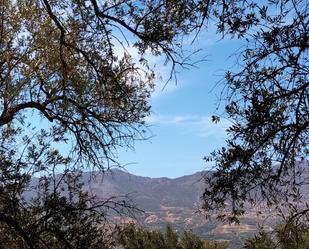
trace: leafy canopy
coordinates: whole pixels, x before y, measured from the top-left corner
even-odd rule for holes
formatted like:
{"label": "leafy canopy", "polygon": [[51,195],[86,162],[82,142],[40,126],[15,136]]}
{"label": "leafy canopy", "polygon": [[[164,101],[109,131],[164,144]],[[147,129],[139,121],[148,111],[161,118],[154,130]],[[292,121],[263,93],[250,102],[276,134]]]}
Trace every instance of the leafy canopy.
{"label": "leafy canopy", "polygon": [[262,231],[257,235],[253,238],[247,239],[245,242],[244,249],[276,249],[274,248],[283,249],[305,249],[309,248],[309,232],[308,227],[300,224],[292,223],[284,223],[286,224],[277,225],[276,229],[271,233],[267,233],[264,231]]}
{"label": "leafy canopy", "polygon": [[[114,154],[119,146],[132,146],[133,140],[145,138],[144,118],[150,113],[149,97],[152,91],[155,76],[145,57],[146,52],[156,56],[165,56],[172,64],[172,69],[184,63],[181,42],[181,37],[201,28],[207,8],[204,4],[190,1],[154,1],[40,0],[1,0],[0,5],[0,216],[0,241],[8,248],[99,248],[112,246],[107,236],[110,231],[109,222],[110,211],[125,215],[134,208],[122,199],[112,198],[101,201],[81,189],[80,168],[99,168],[104,170],[117,163]],[[137,51],[137,58],[132,58],[128,51],[127,46],[134,46]]]}
{"label": "leafy canopy", "polygon": [[[275,1],[264,3],[257,1],[249,1],[239,2],[237,10],[229,9],[227,15],[231,11],[239,14],[239,19],[232,19],[228,18],[224,20],[226,32],[241,38],[245,41],[245,46],[237,59],[239,63],[235,72],[227,71],[224,80],[225,86],[221,98],[226,100],[225,117],[233,123],[227,131],[229,136],[226,146],[212,153],[206,160],[215,162],[215,172],[206,178],[207,185],[203,197],[205,211],[216,211],[220,218],[230,218],[235,221],[238,216],[245,212],[245,203],[257,204],[261,200],[272,206],[282,202],[302,201],[302,191],[308,187],[309,104],[308,51],[309,45],[308,35],[309,21],[309,1],[297,0]],[[303,203],[298,212],[305,214],[308,210],[308,203]],[[213,121],[218,121],[220,117],[214,117]],[[222,209],[229,210],[222,214]]]}
{"label": "leafy canopy", "polygon": [[120,229],[118,236],[117,243],[125,249],[137,249],[135,248],[144,249],[224,249],[228,248],[228,243],[220,241],[211,241],[203,240],[197,236],[190,232],[186,231],[179,237],[176,231],[169,225],[166,228],[165,234],[159,231],[150,231],[137,227],[133,224],[129,224],[129,225],[125,227]]}

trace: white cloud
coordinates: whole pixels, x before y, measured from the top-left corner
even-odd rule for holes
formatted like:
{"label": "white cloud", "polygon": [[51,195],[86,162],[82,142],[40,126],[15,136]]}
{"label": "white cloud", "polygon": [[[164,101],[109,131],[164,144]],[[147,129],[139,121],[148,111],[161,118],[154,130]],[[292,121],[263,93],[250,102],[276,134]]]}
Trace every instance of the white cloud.
{"label": "white cloud", "polygon": [[146,118],[145,122],[152,125],[165,126],[176,127],[182,129],[184,133],[192,134],[196,136],[204,138],[214,136],[226,137],[226,129],[232,124],[230,121],[223,119],[218,123],[213,123],[211,116],[186,115],[166,116],[154,115],[150,115],[152,116]]}
{"label": "white cloud", "polygon": [[194,122],[196,118],[196,116],[190,115],[167,116],[157,115],[154,114],[148,117],[147,117],[145,121],[150,124],[167,125],[185,125]]}
{"label": "white cloud", "polygon": [[203,117],[199,120],[198,127],[200,127],[201,128],[197,134],[200,137],[207,137],[211,136],[218,135],[226,137],[226,129],[232,125],[233,124],[229,121],[225,119],[220,120],[220,122],[216,123],[215,123],[211,121],[211,117]]}
{"label": "white cloud", "polygon": [[[149,53],[145,57],[148,61],[150,68],[154,68],[157,75],[157,79],[155,81],[155,88],[152,94],[152,98],[158,98],[162,96],[178,90],[186,84],[181,79],[181,68],[176,66],[177,74],[176,72],[177,82],[175,79],[172,70],[172,63],[170,62],[167,63],[165,55],[159,56],[155,56]],[[201,49],[203,50],[200,54],[196,54],[192,55],[192,61],[198,61],[203,54],[207,53],[206,49],[215,44],[220,38],[216,32],[215,25],[210,25],[209,31],[203,31],[197,36],[193,33],[185,37],[181,40],[183,48],[189,54],[194,51]],[[121,44],[119,43],[114,46],[114,50],[115,54],[119,59],[123,57],[124,53],[129,53],[132,57],[134,62],[138,65],[140,65],[139,61],[139,57],[137,48],[133,47],[132,45],[136,39],[128,34],[127,40],[127,44]],[[141,72],[141,76],[144,76],[143,72]],[[170,82],[169,80],[172,75],[172,79]]]}

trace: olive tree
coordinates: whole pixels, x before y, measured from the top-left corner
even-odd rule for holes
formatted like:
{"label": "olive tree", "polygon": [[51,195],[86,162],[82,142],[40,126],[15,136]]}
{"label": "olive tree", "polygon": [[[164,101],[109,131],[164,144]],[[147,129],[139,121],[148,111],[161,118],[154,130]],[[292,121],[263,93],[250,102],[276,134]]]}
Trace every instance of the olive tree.
{"label": "olive tree", "polygon": [[[245,1],[236,5],[235,9],[227,10],[223,20],[222,30],[227,34],[243,39],[245,45],[243,50],[237,59],[239,64],[235,67],[235,71],[228,71],[224,78],[225,87],[222,93],[222,99],[226,99],[226,104],[224,118],[228,119],[232,124],[227,131],[228,135],[227,145],[206,157],[206,161],[214,161],[215,171],[206,177],[207,187],[202,198],[204,202],[204,209],[210,212],[215,211],[222,218],[230,218],[234,220],[246,211],[246,203],[255,204],[264,201],[269,205],[279,206],[284,203],[294,206],[298,203],[292,218],[308,217],[308,204],[302,196],[308,185],[309,101],[308,33],[309,23],[309,1],[295,0],[280,1],[275,0],[262,3],[255,1]],[[219,121],[220,116],[214,116],[213,121]],[[228,212],[221,212],[227,209]]]}
{"label": "olive tree", "polygon": [[[177,67],[186,65],[186,56],[183,52],[181,41],[183,36],[201,29],[209,8],[209,1],[202,2],[188,1],[142,1],[120,0],[103,1],[93,0],[0,0],[0,220],[0,242],[7,248],[99,248],[113,246],[107,235],[111,229],[106,227],[109,210],[123,214],[132,210],[132,206],[121,199],[113,198],[101,200],[82,190],[80,170],[84,168],[105,170],[116,164],[114,153],[120,147],[132,146],[134,140],[146,138],[144,119],[150,112],[149,98],[154,86],[155,74],[147,60],[147,54],[165,57],[171,64],[171,78]],[[128,47],[134,47],[138,54],[133,58],[130,54]]]}

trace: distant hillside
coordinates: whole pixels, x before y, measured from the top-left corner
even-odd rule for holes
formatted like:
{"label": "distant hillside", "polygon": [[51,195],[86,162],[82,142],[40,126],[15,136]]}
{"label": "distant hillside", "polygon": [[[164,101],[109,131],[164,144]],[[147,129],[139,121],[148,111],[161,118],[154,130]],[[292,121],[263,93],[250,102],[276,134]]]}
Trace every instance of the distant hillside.
{"label": "distant hillside", "polygon": [[[259,220],[256,215],[256,209],[248,210],[248,214],[242,218],[240,225],[233,225],[223,224],[215,220],[211,221],[207,221],[203,215],[197,213],[199,206],[202,193],[205,186],[203,180],[203,172],[199,172],[194,174],[173,179],[165,178],[153,178],[136,176],[120,170],[114,170],[102,176],[99,173],[94,180],[90,173],[84,173],[82,179],[84,183],[85,189],[93,194],[98,198],[105,198],[111,196],[116,196],[129,194],[137,206],[146,212],[138,217],[139,222],[152,229],[164,229],[167,223],[170,223],[180,232],[187,229],[205,238],[230,240],[231,248],[240,248],[243,240],[257,232],[257,227]],[[271,229],[275,220],[270,217],[264,224],[266,228]],[[262,219],[271,214],[267,212]]]}
{"label": "distant hillside", "polygon": [[140,209],[147,211],[156,212],[162,210],[162,207],[179,207],[192,209],[199,207],[197,205],[203,189],[202,174],[201,172],[195,174],[174,179],[165,178],[153,178],[136,176],[120,170],[114,170],[109,172],[103,176],[99,174],[94,180],[89,173],[84,173],[83,177],[83,181],[85,185],[85,189],[93,193],[98,197],[105,197],[129,194]]}
{"label": "distant hillside", "polygon": [[[151,229],[165,229],[167,223],[172,224],[174,228],[181,232],[185,229],[190,230],[204,238],[229,240],[231,249],[241,248],[242,243],[246,237],[254,235],[257,231],[257,227],[259,223],[263,224],[264,228],[271,230],[278,221],[271,209],[261,209],[261,207],[252,208],[248,208],[247,213],[241,220],[240,225],[235,225],[223,224],[215,220],[207,221],[198,211],[200,203],[200,197],[205,186],[203,180],[203,172],[199,172],[194,174],[173,179],[165,178],[155,178],[136,176],[120,170],[113,170],[104,174],[96,173],[83,173],[81,180],[84,184],[84,189],[91,193],[99,199],[115,196],[129,195],[139,209],[146,211],[137,215],[138,222]],[[257,218],[256,211],[262,211],[262,215]],[[129,221],[116,216],[115,220]],[[307,188],[305,197],[309,199],[309,191]],[[32,185],[36,185],[38,179],[33,179]]]}

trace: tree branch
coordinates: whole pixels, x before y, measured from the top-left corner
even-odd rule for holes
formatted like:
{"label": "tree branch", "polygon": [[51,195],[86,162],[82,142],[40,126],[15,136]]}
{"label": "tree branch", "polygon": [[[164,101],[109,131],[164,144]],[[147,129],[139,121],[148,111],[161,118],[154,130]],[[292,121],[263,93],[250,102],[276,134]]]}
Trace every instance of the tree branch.
{"label": "tree branch", "polygon": [[34,249],[35,248],[32,243],[31,239],[29,238],[27,234],[23,229],[15,220],[8,216],[3,213],[0,212],[0,222],[4,222],[5,223],[16,231],[23,239],[26,243],[30,249]]}

